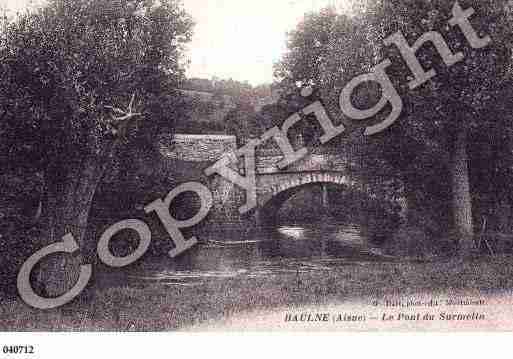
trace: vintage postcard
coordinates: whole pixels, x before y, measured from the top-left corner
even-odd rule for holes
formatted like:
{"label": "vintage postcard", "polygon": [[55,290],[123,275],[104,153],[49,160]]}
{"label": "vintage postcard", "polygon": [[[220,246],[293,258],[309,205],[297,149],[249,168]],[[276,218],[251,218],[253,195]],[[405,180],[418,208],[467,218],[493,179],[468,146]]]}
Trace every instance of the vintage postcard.
{"label": "vintage postcard", "polygon": [[[335,332],[489,332],[513,331],[513,0],[0,0],[0,332],[10,332]],[[1,342],[0,358],[35,352],[34,346]]]}

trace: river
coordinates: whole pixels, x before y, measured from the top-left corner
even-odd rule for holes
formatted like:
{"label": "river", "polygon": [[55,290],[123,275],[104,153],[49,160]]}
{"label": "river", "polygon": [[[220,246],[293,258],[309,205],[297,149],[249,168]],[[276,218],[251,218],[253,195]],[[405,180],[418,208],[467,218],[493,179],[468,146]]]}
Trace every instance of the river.
{"label": "river", "polygon": [[139,286],[149,283],[167,286],[188,286],[203,285],[206,281],[221,280],[237,277],[254,277],[285,274],[327,270],[332,267],[372,261],[390,259],[383,255],[381,249],[371,244],[357,225],[344,223],[317,223],[319,224],[285,225],[271,229],[255,231],[248,234],[229,232],[222,234],[212,233],[201,243],[182,255],[173,259],[167,256],[144,258],[135,266],[121,270],[102,271],[101,280],[107,285],[118,284]]}

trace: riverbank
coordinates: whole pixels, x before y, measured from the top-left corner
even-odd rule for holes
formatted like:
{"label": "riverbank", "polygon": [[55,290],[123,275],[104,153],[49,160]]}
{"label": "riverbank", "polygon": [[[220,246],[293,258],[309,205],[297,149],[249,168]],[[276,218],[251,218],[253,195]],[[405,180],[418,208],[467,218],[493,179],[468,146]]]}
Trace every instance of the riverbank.
{"label": "riverbank", "polygon": [[454,259],[432,262],[387,263],[373,262],[353,263],[299,275],[295,273],[255,277],[242,276],[220,280],[207,281],[199,285],[168,285],[153,283],[130,287],[111,288],[99,290],[91,289],[88,294],[59,310],[43,311],[29,308],[19,301],[11,300],[0,303],[0,331],[20,330],[33,331],[157,331],[184,330],[193,327],[201,327],[206,323],[225,322],[230,318],[253,312],[265,312],[280,308],[317,307],[355,303],[369,303],[389,297],[410,297],[420,293],[437,293],[441,295],[456,292],[466,292],[511,295],[513,291],[513,256],[468,260]]}

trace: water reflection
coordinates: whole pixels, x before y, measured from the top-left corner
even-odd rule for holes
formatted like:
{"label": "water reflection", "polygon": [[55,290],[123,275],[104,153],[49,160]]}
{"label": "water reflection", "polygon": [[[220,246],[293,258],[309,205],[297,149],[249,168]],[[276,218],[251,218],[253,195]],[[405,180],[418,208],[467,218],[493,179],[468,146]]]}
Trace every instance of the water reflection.
{"label": "water reflection", "polygon": [[305,233],[306,229],[301,227],[281,227],[277,229],[278,233],[282,234],[284,236],[291,238],[297,239],[301,239],[305,238]]}
{"label": "water reflection", "polygon": [[158,260],[148,259],[135,268],[114,274],[125,278],[113,278],[111,273],[110,279],[115,283],[123,282],[128,284],[157,283],[161,285],[190,286],[200,285],[213,280],[225,280],[242,276],[247,278],[264,277],[313,271],[328,271],[335,266],[352,265],[368,261],[385,260],[379,248],[373,247],[357,226],[348,224],[322,224],[322,228],[315,226],[283,226],[275,229],[255,232],[248,235],[236,234],[225,235],[213,234],[203,243],[198,245],[186,253],[174,259],[164,256]]}

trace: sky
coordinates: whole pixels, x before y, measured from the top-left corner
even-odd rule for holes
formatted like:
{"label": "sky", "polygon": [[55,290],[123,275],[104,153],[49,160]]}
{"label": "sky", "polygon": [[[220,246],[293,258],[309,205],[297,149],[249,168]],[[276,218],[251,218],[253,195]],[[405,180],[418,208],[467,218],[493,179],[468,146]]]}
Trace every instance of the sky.
{"label": "sky", "polygon": [[[286,33],[294,29],[305,13],[318,10],[327,6],[335,6],[342,11],[347,10],[350,0],[182,0],[185,8],[194,19],[196,23],[193,39],[189,46],[188,57],[190,64],[188,70],[189,77],[233,79],[240,81],[247,81],[254,85],[273,82],[273,64],[279,60],[286,49]],[[0,4],[7,4],[8,8],[15,10],[24,8],[30,0],[0,0]]]}

